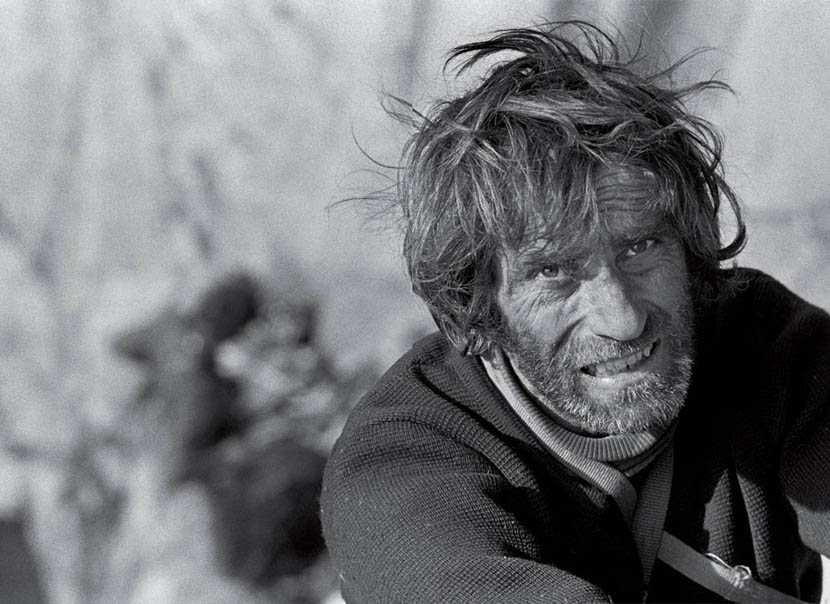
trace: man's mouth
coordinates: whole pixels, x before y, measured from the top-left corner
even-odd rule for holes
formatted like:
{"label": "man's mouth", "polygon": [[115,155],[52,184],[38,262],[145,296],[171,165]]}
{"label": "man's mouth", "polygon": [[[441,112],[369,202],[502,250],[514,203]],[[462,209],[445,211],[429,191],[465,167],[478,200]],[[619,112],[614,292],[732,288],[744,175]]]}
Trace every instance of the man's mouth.
{"label": "man's mouth", "polygon": [[594,377],[608,377],[636,369],[650,357],[659,341],[656,340],[651,343],[636,351],[626,356],[594,364],[587,365],[581,368],[582,372]]}

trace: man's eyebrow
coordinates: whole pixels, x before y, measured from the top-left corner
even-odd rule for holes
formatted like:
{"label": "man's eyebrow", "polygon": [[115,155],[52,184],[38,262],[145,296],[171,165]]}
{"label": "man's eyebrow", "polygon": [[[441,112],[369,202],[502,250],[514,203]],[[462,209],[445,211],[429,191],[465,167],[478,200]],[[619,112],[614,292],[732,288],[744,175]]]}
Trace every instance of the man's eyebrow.
{"label": "man's eyebrow", "polygon": [[577,258],[584,254],[585,250],[568,249],[564,246],[551,242],[540,242],[528,246],[514,254],[510,267],[511,274],[521,275],[529,270],[540,267],[545,264],[557,264],[561,265],[571,263]]}
{"label": "man's eyebrow", "polygon": [[622,232],[614,236],[615,241],[623,244],[634,243],[646,239],[657,237],[665,237],[672,233],[672,229],[666,225],[662,224],[656,224],[654,225],[644,225],[638,228]]}

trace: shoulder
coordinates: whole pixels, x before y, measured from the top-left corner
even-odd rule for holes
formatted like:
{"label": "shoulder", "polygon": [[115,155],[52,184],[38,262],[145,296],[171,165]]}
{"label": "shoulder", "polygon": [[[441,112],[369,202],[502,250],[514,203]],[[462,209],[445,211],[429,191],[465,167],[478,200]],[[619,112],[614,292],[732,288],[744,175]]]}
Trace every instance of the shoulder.
{"label": "shoulder", "polygon": [[730,290],[719,299],[704,316],[701,332],[701,372],[718,392],[718,400],[729,400],[730,404],[743,409],[753,422],[761,421],[773,442],[792,430],[795,423],[810,415],[809,410],[823,408],[830,400],[830,317],[827,312],[801,298],[777,280],[761,271],[750,269],[733,269],[727,273],[727,282],[731,282]]}
{"label": "shoulder", "polygon": [[349,438],[353,431],[369,424],[396,422],[405,422],[431,426],[437,430],[458,440],[465,441],[481,432],[514,432],[523,428],[488,377],[478,357],[461,355],[441,333],[434,333],[415,343],[410,351],[397,361],[365,395],[352,412],[344,432],[344,437]]}
{"label": "shoulder", "polygon": [[459,366],[467,365],[472,359],[465,359],[451,346],[449,342],[442,334],[435,332],[416,342],[411,349],[389,368],[374,387],[369,391],[367,398],[373,398],[381,396],[390,389],[399,390],[417,386],[426,380],[426,374],[437,380],[439,387],[443,382],[451,380],[453,374],[457,372]]}
{"label": "shoulder", "polygon": [[370,421],[373,417],[385,420],[417,420],[438,412],[446,412],[457,405],[457,400],[466,394],[460,375],[464,374],[479,388],[476,363],[475,359],[461,356],[440,333],[434,333],[416,342],[410,350],[388,369],[376,384],[362,398],[351,415],[350,424]]}
{"label": "shoulder", "polygon": [[724,271],[729,288],[714,307],[713,317],[719,332],[729,334],[743,344],[752,344],[760,347],[759,353],[766,347],[786,345],[791,346],[813,346],[830,345],[830,315],[824,310],[804,300],[770,275],[755,269],[741,268]]}

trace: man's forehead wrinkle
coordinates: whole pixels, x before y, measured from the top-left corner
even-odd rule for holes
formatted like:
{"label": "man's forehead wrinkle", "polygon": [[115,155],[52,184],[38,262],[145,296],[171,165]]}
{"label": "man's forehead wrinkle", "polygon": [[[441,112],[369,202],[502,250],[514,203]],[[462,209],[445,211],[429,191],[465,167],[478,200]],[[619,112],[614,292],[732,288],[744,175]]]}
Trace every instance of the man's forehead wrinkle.
{"label": "man's forehead wrinkle", "polygon": [[624,187],[610,187],[597,192],[597,204],[602,212],[609,210],[634,210],[639,209],[648,210],[660,206],[659,195],[656,191],[639,189],[632,187],[628,188]]}
{"label": "man's forehead wrinkle", "polygon": [[596,193],[602,227],[614,238],[627,238],[631,239],[661,230],[666,226],[666,195],[654,173],[648,169],[628,166],[612,166],[601,171],[596,184]]}
{"label": "man's forehead wrinkle", "polygon": [[640,207],[652,205],[660,195],[660,186],[652,173],[644,170],[639,170],[620,168],[603,170],[597,179],[595,187],[597,203],[601,206],[607,207],[628,206]]}
{"label": "man's forehead wrinkle", "polygon": [[634,240],[666,230],[668,225],[664,212],[657,208],[651,207],[629,207],[618,208],[602,208],[601,213],[602,229],[609,234],[612,239],[627,239]]}

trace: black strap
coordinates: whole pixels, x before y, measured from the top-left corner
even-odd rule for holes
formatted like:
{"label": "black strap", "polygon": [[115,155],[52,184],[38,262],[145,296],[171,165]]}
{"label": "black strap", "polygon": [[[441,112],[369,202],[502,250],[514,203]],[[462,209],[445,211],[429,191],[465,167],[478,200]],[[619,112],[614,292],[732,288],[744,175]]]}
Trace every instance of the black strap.
{"label": "black strap", "polygon": [[786,604],[805,604],[802,600],[795,598],[755,580],[748,567],[739,565],[732,567],[713,554],[702,554],[664,530],[658,554],[660,560],[688,578],[729,601],[745,604],[781,603]]}

